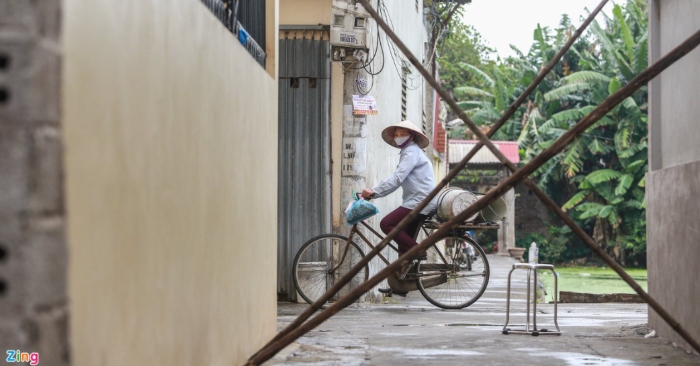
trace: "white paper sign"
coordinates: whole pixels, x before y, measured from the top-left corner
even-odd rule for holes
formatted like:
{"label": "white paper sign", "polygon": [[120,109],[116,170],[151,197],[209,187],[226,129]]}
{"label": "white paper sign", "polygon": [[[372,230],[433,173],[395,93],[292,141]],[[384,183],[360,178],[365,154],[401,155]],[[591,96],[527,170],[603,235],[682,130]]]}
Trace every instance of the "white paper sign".
{"label": "white paper sign", "polygon": [[373,96],[366,95],[362,97],[358,95],[353,95],[353,115],[377,115],[378,113],[376,102]]}

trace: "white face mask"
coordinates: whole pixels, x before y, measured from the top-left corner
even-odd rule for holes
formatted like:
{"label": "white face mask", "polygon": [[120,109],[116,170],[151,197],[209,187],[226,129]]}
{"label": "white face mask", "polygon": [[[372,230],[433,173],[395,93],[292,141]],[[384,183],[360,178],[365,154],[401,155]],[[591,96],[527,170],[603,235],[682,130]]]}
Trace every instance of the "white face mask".
{"label": "white face mask", "polygon": [[403,145],[410,137],[411,136],[406,136],[402,137],[395,137],[394,140],[396,145],[399,146]]}

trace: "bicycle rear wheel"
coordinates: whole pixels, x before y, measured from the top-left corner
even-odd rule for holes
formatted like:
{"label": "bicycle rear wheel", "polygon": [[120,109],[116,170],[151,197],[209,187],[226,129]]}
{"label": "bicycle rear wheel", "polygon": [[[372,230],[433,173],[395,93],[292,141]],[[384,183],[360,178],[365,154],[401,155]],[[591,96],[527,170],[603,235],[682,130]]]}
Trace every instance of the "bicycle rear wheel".
{"label": "bicycle rear wheel", "polygon": [[[436,244],[436,248],[446,248],[453,247],[453,250],[443,250],[448,254],[441,256],[429,256],[428,260],[419,262],[417,271],[419,276],[416,280],[418,289],[427,300],[434,305],[446,309],[459,309],[467,307],[479,299],[487,287],[490,274],[490,269],[488,261],[482,248],[468,237],[450,237],[452,244],[444,240]],[[469,259],[464,257],[465,247],[470,245],[474,250],[475,255],[471,259],[471,266],[465,265]]]}
{"label": "bicycle rear wheel", "polygon": [[[364,254],[358,245],[351,241],[349,242],[347,237],[331,234],[313,237],[301,247],[293,262],[293,278],[294,284],[300,296],[311,305],[330,289],[358,263],[362,260]],[[326,302],[329,303],[334,302],[367,280],[369,275],[369,268],[366,264],[344,287]]]}

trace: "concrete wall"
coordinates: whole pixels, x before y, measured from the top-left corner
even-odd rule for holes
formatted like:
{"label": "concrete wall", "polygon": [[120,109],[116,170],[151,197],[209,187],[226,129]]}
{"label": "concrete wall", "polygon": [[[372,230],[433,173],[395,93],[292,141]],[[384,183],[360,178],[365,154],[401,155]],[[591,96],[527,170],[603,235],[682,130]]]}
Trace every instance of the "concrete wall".
{"label": "concrete wall", "polygon": [[330,25],[331,13],[332,0],[280,0],[280,24],[285,25]]}
{"label": "concrete wall", "polygon": [[65,0],[65,60],[63,92],[70,250],[69,289],[73,315],[70,321],[73,365],[223,365],[240,364],[270,338],[276,330],[277,84],[276,79],[277,1],[268,0],[268,71],[261,67],[198,0],[148,1],[129,0],[115,1]]}
{"label": "concrete wall", "polygon": [[515,228],[519,236],[523,236],[529,233],[536,233],[546,235],[548,231],[547,225],[552,219],[549,214],[549,210],[539,199],[535,194],[524,185],[521,184],[515,187],[515,205],[514,209],[515,213]]}
{"label": "concrete wall", "polygon": [[[351,197],[351,190],[357,191],[374,186],[395,170],[399,159],[399,150],[386,144],[381,137],[381,132],[388,126],[401,121],[401,60],[392,61],[383,31],[380,30],[385,54],[374,59],[373,70],[380,70],[383,58],[384,68],[378,75],[370,76],[363,70],[359,70],[359,77],[374,83],[369,95],[374,96],[377,102],[378,116],[354,116],[346,111],[343,115],[343,145],[350,143],[355,154],[354,159],[347,159],[344,155],[341,165],[354,165],[354,172],[341,171],[341,209],[345,208],[344,201]],[[423,25],[422,1],[419,5],[419,12],[415,8],[415,3],[398,0],[384,2],[395,27],[394,31],[420,61],[423,56],[424,43],[428,39]],[[407,94],[407,118],[420,128],[422,124],[422,116],[424,105],[424,85],[421,76],[412,64]],[[379,223],[381,219],[402,204],[402,192],[400,188],[390,196],[373,201],[380,210],[380,214],[366,221],[379,231]],[[358,70],[345,72],[344,109],[352,111],[352,95],[359,94],[354,85]],[[377,24],[370,20],[368,31],[368,48],[374,51],[376,42]],[[372,264],[373,271],[382,269],[384,264],[376,259]],[[345,221],[341,220],[340,231],[347,233],[349,230]],[[389,259],[395,259],[397,254],[387,252]],[[376,299],[371,292],[368,296],[369,302]],[[370,238],[377,238],[370,234]]]}
{"label": "concrete wall", "polygon": [[331,151],[332,172],[331,177],[331,221],[334,232],[339,233],[340,222],[345,219],[343,211],[347,205],[343,202],[348,197],[341,197],[341,188],[342,148],[343,126],[344,113],[343,112],[344,77],[342,64],[335,62],[331,62],[331,106],[330,110],[331,116],[331,141],[330,145]]}
{"label": "concrete wall", "polygon": [[56,0],[36,2],[0,0],[0,348],[18,350],[29,353],[38,352],[43,365],[68,365],[68,305],[66,279],[65,209],[64,205],[60,105],[61,27],[61,2]]}
{"label": "concrete wall", "polygon": [[[696,49],[661,74],[659,88],[655,90],[657,98],[653,101],[660,103],[658,124],[654,124],[656,134],[651,135],[654,151],[659,152],[660,166],[656,166],[652,169],[665,168],[700,160],[700,148],[697,143],[700,139],[700,128],[696,128],[700,120],[700,105],[688,102],[698,99],[696,93],[700,84],[700,73],[696,70],[700,60],[700,50]],[[657,59],[666,54],[700,28],[700,2],[692,0],[678,0],[676,1],[661,1],[658,16],[659,21],[653,29],[651,52],[657,53],[652,58]]]}
{"label": "concrete wall", "polygon": [[[366,166],[362,174],[348,174],[343,185],[344,194],[341,199],[349,198],[350,189],[356,190],[373,186],[385,178],[395,170],[399,159],[399,150],[386,144],[381,137],[381,132],[388,126],[401,121],[401,61],[397,60],[395,66],[387,48],[383,31],[380,31],[385,53],[383,57],[377,56],[374,61],[373,70],[379,70],[384,57],[384,70],[373,78],[361,69],[359,75],[375,83],[369,95],[374,96],[377,102],[378,115],[363,117],[344,114],[344,126],[350,126],[359,123],[362,127],[362,132],[357,135],[364,139],[365,151],[357,151],[357,164]],[[394,30],[400,38],[418,58],[422,59],[424,43],[427,39],[426,31],[422,24],[422,3],[417,13],[413,2],[395,0],[384,2],[396,28]],[[417,70],[411,65],[412,72],[408,83],[407,102],[407,118],[417,126],[421,126],[423,107],[423,81]],[[378,228],[380,219],[401,204],[401,189],[386,198],[375,201],[381,213],[371,221],[372,225]],[[349,109],[352,105],[352,95],[359,94],[354,85],[357,70],[345,74],[345,90],[344,105]],[[368,43],[371,50],[375,49],[377,25],[371,20],[368,35]],[[353,133],[345,133],[344,138],[353,137]]]}
{"label": "concrete wall", "polygon": [[[363,70],[353,70],[345,73],[345,91],[343,103],[345,109],[343,122],[344,130],[343,136],[346,141],[357,139],[355,161],[344,160],[343,164],[354,164],[355,172],[343,174],[343,181],[341,191],[341,199],[350,198],[350,191],[371,187],[378,183],[396,169],[399,157],[399,150],[388,145],[381,137],[381,132],[388,126],[401,121],[401,61],[396,59],[396,67],[385,44],[383,57],[377,56],[373,63],[373,70],[379,70],[384,61],[384,68],[381,73],[372,77]],[[422,19],[422,12],[416,12],[413,2],[397,1],[398,0],[384,2],[396,26],[394,30],[401,39],[419,59],[423,57],[423,44],[427,38]],[[377,100],[378,116],[352,116],[352,96],[359,94],[354,85],[356,76],[363,78],[374,84],[369,94]],[[407,118],[417,126],[421,126],[423,107],[423,85],[422,78],[416,69],[411,65],[412,72],[408,83],[407,108]],[[379,227],[379,219],[401,204],[401,189],[389,196],[375,202],[381,212],[372,222],[372,226]],[[377,27],[373,20],[369,25],[368,38],[369,49],[373,50],[376,44]],[[384,43],[384,32],[380,31]]]}
{"label": "concrete wall", "polygon": [[[373,66],[374,71],[381,69],[382,59],[385,64],[382,72],[372,77],[363,70],[352,70],[353,65],[332,61],[331,92],[331,109],[332,205],[331,209],[333,231],[345,235],[350,232],[343,213],[353,190],[358,192],[377,183],[394,171],[398,163],[399,151],[385,143],[381,137],[381,132],[385,127],[401,121],[401,61],[397,60],[398,71],[393,63],[387,47],[384,32],[380,30],[385,54],[375,58]],[[419,59],[423,57],[423,49],[428,36],[423,25],[422,1],[417,12],[414,3],[398,0],[387,0],[385,4],[396,27],[395,31]],[[280,5],[280,24],[291,25],[330,25],[332,0],[305,0],[301,1],[281,0]],[[417,70],[411,66],[412,71],[408,94],[407,109],[407,118],[420,127],[422,123],[425,94],[425,86]],[[359,94],[354,85],[356,77],[365,78],[373,85],[370,95],[375,97],[379,113],[377,116],[352,116],[352,96]],[[379,230],[379,220],[402,203],[400,190],[386,198],[374,201],[381,213],[367,222]],[[377,42],[377,25],[371,20],[368,27],[368,47],[373,53]],[[375,270],[383,267],[382,262],[376,261],[371,265]],[[429,110],[426,114],[430,117],[433,111]],[[350,166],[350,170],[343,168]]]}
{"label": "concrete wall", "polygon": [[[697,100],[700,89],[700,75],[697,71],[697,66],[700,62],[700,50],[696,49],[670,67],[650,84],[650,171],[647,177],[647,255],[649,283],[649,294],[661,304],[696,340],[700,339],[700,309],[697,305],[700,293],[695,275],[700,257],[700,244],[697,239],[700,229],[700,146],[700,105]],[[700,2],[693,0],[680,0],[668,1],[650,0],[649,12],[650,20],[650,63],[656,61],[700,28]],[[649,315],[650,328],[657,330],[658,334],[688,348],[687,344],[650,308]]]}
{"label": "concrete wall", "polygon": [[[393,171],[398,163],[398,150],[387,145],[381,138],[380,133],[386,126],[401,121],[401,69],[397,70],[393,64],[385,45],[384,50],[386,59],[383,72],[373,78],[361,70],[359,76],[375,83],[370,94],[376,98],[379,112],[378,116],[360,117],[352,116],[352,95],[359,93],[354,86],[357,70],[344,70],[340,62],[332,62],[331,97],[331,154],[333,162],[333,195],[332,220],[335,231],[348,232],[342,214],[351,190],[357,191],[377,183]],[[385,2],[396,27],[396,31],[417,57],[422,57],[423,43],[427,40],[422,18],[422,4],[420,4],[420,11],[416,11],[414,2],[394,0]],[[306,0],[300,1],[282,0],[280,4],[280,24],[291,25],[330,25],[332,0]],[[411,76],[414,80],[409,86],[408,99],[408,118],[420,127],[422,119],[424,86],[415,68]],[[380,217],[392,210],[401,203],[400,191],[390,198],[375,202],[383,213]],[[343,139],[352,143],[358,138],[356,157],[352,163],[342,157]],[[376,44],[377,28],[375,23],[370,21],[368,29],[368,48],[374,50]],[[343,174],[341,165],[354,163],[357,171]],[[377,70],[381,67],[382,57],[378,55],[373,66]],[[384,34],[381,30],[382,40],[385,44]]]}

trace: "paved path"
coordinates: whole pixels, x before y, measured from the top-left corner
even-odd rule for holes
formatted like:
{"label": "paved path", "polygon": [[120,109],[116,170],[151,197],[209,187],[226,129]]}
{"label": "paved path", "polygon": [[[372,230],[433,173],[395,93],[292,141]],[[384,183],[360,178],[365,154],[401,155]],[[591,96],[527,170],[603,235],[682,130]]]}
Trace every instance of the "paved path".
{"label": "paved path", "polygon": [[[564,334],[557,336],[503,335],[501,331],[505,320],[506,278],[514,260],[510,258],[488,255],[492,273],[487,291],[475,304],[463,310],[445,310],[434,307],[417,292],[410,293],[407,298],[395,297],[383,304],[357,304],[346,308],[281,352],[266,365],[458,365],[508,365],[512,364],[551,365],[700,365],[700,357],[687,353],[661,338],[647,338],[647,304],[559,304],[558,310],[559,326]],[[513,290],[511,322],[514,329],[525,324],[525,271],[513,275]],[[306,304],[278,303],[278,325],[280,330],[306,308]],[[552,304],[538,304],[538,326],[551,325],[553,310]]]}

